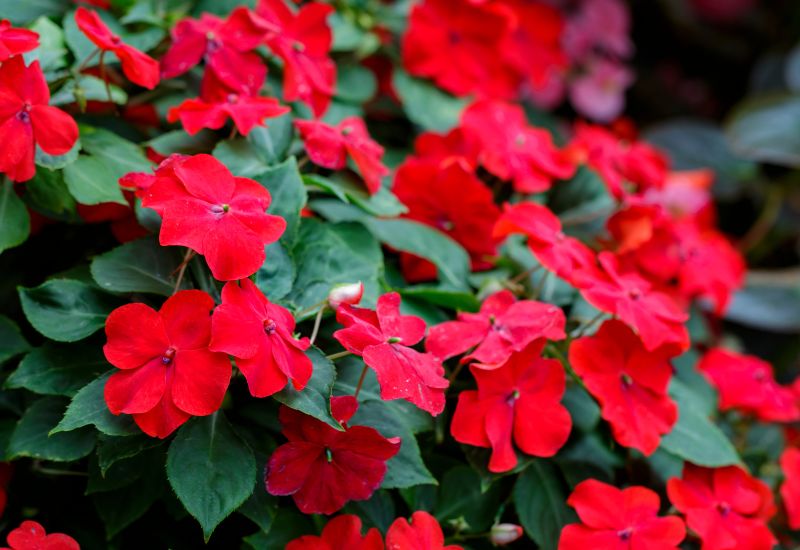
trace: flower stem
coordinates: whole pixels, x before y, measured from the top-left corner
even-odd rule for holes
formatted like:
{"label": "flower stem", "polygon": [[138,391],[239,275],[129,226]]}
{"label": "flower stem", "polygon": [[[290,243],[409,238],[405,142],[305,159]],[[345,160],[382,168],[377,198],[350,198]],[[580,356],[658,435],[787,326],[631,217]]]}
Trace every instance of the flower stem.
{"label": "flower stem", "polygon": [[357,400],[365,379],[366,374],[368,366],[365,363],[364,365],[358,381],[357,386],[355,390],[354,397]]}
{"label": "flower stem", "polygon": [[77,69],[77,73],[81,73],[101,50],[99,48],[92,51],[81,63]]}
{"label": "flower stem", "polygon": [[351,352],[350,352],[346,350],[341,352],[340,352],[329,355],[326,356],[327,360],[334,361],[341,358],[351,355]]}
{"label": "flower stem", "polygon": [[320,307],[316,316],[310,340],[311,345],[313,345],[317,337],[323,315],[326,308],[326,304],[324,304]]}
{"label": "flower stem", "polygon": [[187,248],[187,251],[182,262],[176,271],[177,273],[177,278],[174,287],[173,291],[173,295],[177,293],[179,289],[181,284],[187,267],[192,258],[196,255],[195,251]]}

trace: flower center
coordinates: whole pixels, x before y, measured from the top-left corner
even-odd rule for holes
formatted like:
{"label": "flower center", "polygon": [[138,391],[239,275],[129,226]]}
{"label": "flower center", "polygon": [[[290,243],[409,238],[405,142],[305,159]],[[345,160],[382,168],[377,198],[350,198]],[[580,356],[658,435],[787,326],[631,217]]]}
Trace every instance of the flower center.
{"label": "flower center", "polygon": [[619,376],[624,387],[629,387],[633,385],[633,381],[632,377],[628,374],[627,373],[623,373]]}
{"label": "flower center", "polygon": [[506,401],[507,401],[508,404],[513,405],[520,397],[520,392],[518,389],[514,389],[509,395]]}
{"label": "flower center", "polygon": [[522,134],[518,134],[514,139],[514,145],[519,148],[525,145],[526,141],[525,136]]}
{"label": "flower center", "polygon": [[628,294],[631,299],[635,301],[640,299],[642,295],[642,291],[637,288],[633,288],[628,290]]}
{"label": "flower center", "polygon": [[176,354],[176,350],[170,346],[164,353],[161,358],[162,364],[167,365],[171,364]]}
{"label": "flower center", "polygon": [[443,231],[448,232],[454,230],[454,223],[450,220],[444,216],[440,216],[435,223],[436,227]]}
{"label": "flower center", "polygon": [[558,231],[555,236],[555,240],[558,242],[562,242],[566,237],[566,236],[562,231]]}
{"label": "flower center", "polygon": [[394,344],[402,342],[402,338],[398,337],[390,337],[387,339],[387,343],[392,344]]}
{"label": "flower center", "polygon": [[263,328],[264,332],[268,335],[273,335],[276,331],[277,326],[274,320],[270,319],[263,320]]}
{"label": "flower center", "polygon": [[238,102],[239,98],[238,94],[233,93],[229,93],[227,97],[227,102],[231,104],[235,104]]}
{"label": "flower center", "polygon": [[325,452],[327,461],[330,463],[333,461],[333,457],[332,452],[329,448],[325,448]]}
{"label": "flower center", "polygon": [[113,44],[118,45],[122,42],[121,38],[117,35],[112,35],[110,39],[110,40]]}
{"label": "flower center", "polygon": [[766,380],[766,376],[763,370],[758,370],[757,371],[753,373],[753,378],[755,381],[762,382]]}
{"label": "flower center", "polygon": [[222,45],[221,41],[217,39],[213,32],[209,32],[206,36],[208,41],[206,47],[206,54],[212,54],[216,52],[221,49]]}
{"label": "flower center", "polygon": [[628,527],[617,532],[617,536],[623,541],[627,541],[631,538],[633,531],[632,527]]}
{"label": "flower center", "polygon": [[721,502],[717,504],[717,509],[719,512],[723,517],[728,515],[729,514],[731,510],[730,505],[726,502]]}
{"label": "flower center", "polygon": [[226,204],[221,204],[223,205],[213,205],[211,208],[211,212],[217,216],[221,216],[230,211],[230,205]]}
{"label": "flower center", "polygon": [[30,103],[24,102],[21,110],[16,115],[17,119],[26,124],[30,123],[30,111],[32,107]]}
{"label": "flower center", "polygon": [[292,44],[292,49],[298,52],[303,52],[305,49],[305,45],[302,43],[298,41],[294,41]]}

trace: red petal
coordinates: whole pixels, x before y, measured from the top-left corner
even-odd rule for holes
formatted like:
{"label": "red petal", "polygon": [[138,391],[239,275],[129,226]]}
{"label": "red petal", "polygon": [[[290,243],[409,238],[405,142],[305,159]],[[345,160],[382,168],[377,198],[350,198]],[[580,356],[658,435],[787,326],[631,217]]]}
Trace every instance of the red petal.
{"label": "red petal", "polygon": [[178,350],[203,349],[207,348],[211,333],[211,315],[215,305],[212,297],[201,290],[183,290],[168,298],[162,306],[159,312],[171,344]]}
{"label": "red petal", "polygon": [[123,45],[114,51],[120,60],[123,72],[130,81],[143,87],[151,90],[155,88],[160,81],[159,66],[158,62],[151,57],[135,48],[127,45]]}
{"label": "red petal", "polygon": [[209,415],[220,408],[231,377],[231,364],[226,355],[201,349],[181,351],[177,354],[173,363],[174,375],[172,379],[171,392],[173,402],[179,408],[189,414],[198,416]]}
{"label": "red petal", "polygon": [[144,413],[133,415],[134,421],[146,434],[163,439],[167,437],[190,418],[190,415],[179,409],[174,405],[169,395],[165,394],[164,396],[154,408]]}
{"label": "red petal", "polygon": [[79,133],[77,124],[71,116],[57,108],[45,105],[33,106],[30,113],[35,141],[46,153],[53,155],[62,155],[71,150],[78,138]]}
{"label": "red petal", "polygon": [[153,359],[158,358],[169,349],[169,341],[158,312],[143,304],[136,303],[125,305],[114,310],[107,318],[105,328],[107,343],[103,349],[106,359],[117,368],[124,369],[138,368]]}
{"label": "red petal", "polygon": [[165,396],[168,372],[168,368],[161,361],[160,357],[150,361],[139,368],[117,372],[110,377],[106,383],[104,390],[104,396],[110,411],[114,414],[127,413],[127,414],[142,413],[149,411]]}

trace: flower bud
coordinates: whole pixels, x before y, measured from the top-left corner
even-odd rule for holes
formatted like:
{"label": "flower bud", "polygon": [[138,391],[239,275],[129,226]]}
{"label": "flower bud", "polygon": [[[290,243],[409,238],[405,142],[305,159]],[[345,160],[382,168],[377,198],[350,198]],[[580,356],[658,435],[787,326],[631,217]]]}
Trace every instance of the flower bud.
{"label": "flower bud", "polygon": [[519,525],[507,523],[503,523],[499,524],[495,524],[491,529],[489,538],[493,545],[502,546],[515,541],[521,537],[523,533],[523,529]]}
{"label": "flower bud", "polygon": [[362,297],[364,290],[363,283],[359,281],[358,283],[344,284],[335,286],[330,292],[328,296],[328,303],[332,309],[337,310],[339,306],[343,304],[354,305],[359,303]]}

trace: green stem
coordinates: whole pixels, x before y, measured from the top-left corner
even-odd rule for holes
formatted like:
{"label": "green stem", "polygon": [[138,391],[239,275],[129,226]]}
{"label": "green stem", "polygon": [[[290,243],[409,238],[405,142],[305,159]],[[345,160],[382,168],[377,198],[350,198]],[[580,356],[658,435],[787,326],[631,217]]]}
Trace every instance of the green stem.
{"label": "green stem", "polygon": [[354,395],[354,398],[357,400],[365,379],[366,374],[368,366],[365,364],[360,375]]}
{"label": "green stem", "polygon": [[322,318],[324,312],[326,308],[326,304],[324,304],[320,307],[316,316],[310,340],[312,346],[316,340],[321,323]]}
{"label": "green stem", "polygon": [[352,354],[351,352],[345,350],[345,351],[340,352],[332,354],[326,356],[327,360],[334,361]]}

